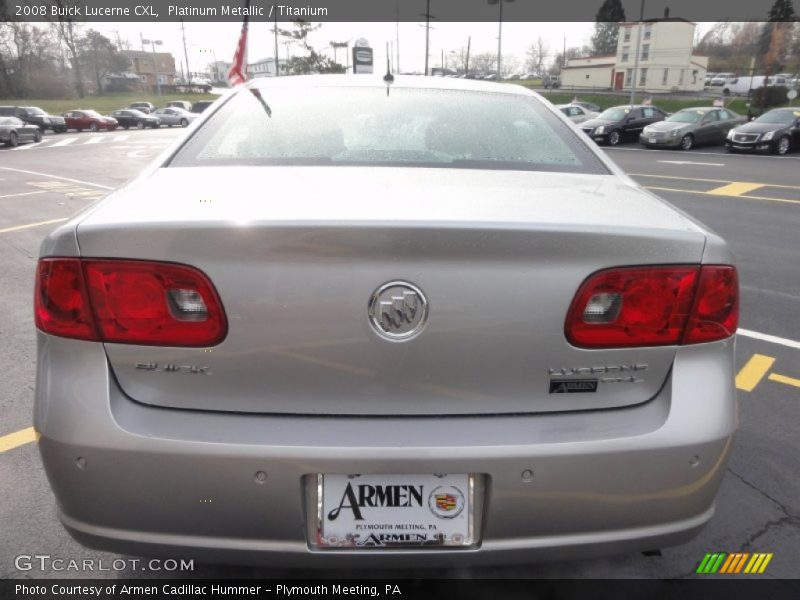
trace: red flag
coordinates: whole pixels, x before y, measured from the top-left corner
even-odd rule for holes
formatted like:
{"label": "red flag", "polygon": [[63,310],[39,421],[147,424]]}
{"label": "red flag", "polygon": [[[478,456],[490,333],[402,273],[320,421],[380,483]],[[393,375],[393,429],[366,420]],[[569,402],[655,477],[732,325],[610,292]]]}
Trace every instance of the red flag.
{"label": "red flag", "polygon": [[235,86],[244,83],[247,78],[247,49],[248,17],[250,1],[246,0],[245,5],[245,15],[240,36],[234,56],[232,66],[228,73],[228,81],[231,86]]}

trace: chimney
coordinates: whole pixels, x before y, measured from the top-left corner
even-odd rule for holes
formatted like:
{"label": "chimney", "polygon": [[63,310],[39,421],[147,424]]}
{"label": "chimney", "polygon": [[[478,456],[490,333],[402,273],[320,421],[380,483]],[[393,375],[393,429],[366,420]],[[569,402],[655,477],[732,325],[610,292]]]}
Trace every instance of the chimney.
{"label": "chimney", "polygon": [[670,11],[669,7],[665,7],[664,12],[664,19],[668,19],[669,17]]}

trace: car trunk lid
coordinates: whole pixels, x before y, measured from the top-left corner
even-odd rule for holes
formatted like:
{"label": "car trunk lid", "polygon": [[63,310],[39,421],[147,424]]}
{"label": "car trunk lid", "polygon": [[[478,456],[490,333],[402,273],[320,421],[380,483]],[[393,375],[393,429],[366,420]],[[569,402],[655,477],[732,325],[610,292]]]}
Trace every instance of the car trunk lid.
{"label": "car trunk lid", "polygon": [[[105,344],[108,358],[119,385],[131,398],[144,403],[174,408],[263,413],[354,415],[432,415],[521,413],[614,408],[643,402],[655,396],[667,377],[676,349],[671,347],[588,350],[570,346],[564,335],[565,316],[579,285],[593,272],[608,267],[650,264],[699,264],[706,235],[688,219],[619,177],[512,171],[311,167],[163,168],[104,202],[77,227],[82,256],[169,261],[191,265],[206,273],[218,290],[230,327],[225,341],[210,349]],[[380,285],[399,280],[417,287],[427,299],[428,318],[420,334],[402,344],[382,338],[369,322],[369,301]],[[564,380],[599,381],[593,390],[566,390],[552,384]]]}

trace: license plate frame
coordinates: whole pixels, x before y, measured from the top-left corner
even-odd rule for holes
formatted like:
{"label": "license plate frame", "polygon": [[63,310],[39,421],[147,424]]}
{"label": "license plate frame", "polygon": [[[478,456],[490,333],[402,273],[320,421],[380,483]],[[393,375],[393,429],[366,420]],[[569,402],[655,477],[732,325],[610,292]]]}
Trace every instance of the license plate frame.
{"label": "license plate frame", "polygon": [[653,144],[657,142],[657,139],[655,137],[652,137],[648,138],[648,143],[649,143]]}
{"label": "license plate frame", "polygon": [[[483,510],[483,477],[475,474],[346,474],[326,473],[309,475],[306,482],[309,521],[308,534],[309,547],[321,550],[367,550],[372,552],[384,549],[454,549],[473,548],[479,545],[480,517]],[[420,486],[419,493],[398,492],[409,495],[412,506],[362,506],[357,502],[362,519],[358,522],[350,504],[361,492],[360,486],[407,487]],[[327,517],[338,509],[335,523]],[[350,488],[349,497],[345,492],[349,483]]]}

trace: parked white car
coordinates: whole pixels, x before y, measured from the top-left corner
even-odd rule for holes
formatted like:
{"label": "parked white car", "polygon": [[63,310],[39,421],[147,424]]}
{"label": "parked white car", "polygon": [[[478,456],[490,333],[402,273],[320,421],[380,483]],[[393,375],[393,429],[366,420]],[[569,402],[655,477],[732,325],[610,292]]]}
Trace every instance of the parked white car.
{"label": "parked white car", "polygon": [[564,104],[555,106],[570,119],[573,123],[578,124],[597,117],[599,113],[591,111],[581,106],[574,104]]}

